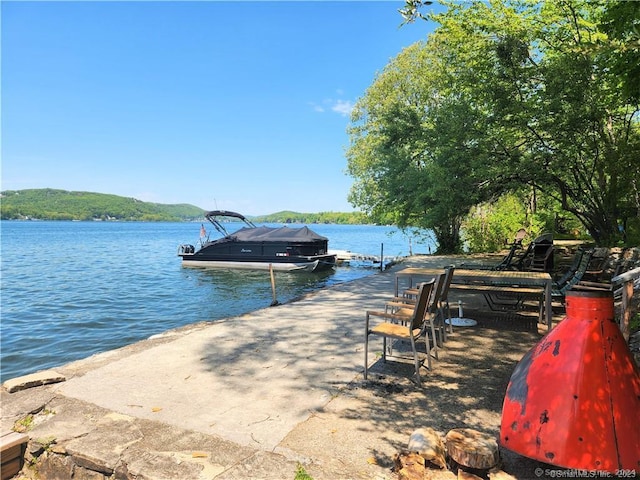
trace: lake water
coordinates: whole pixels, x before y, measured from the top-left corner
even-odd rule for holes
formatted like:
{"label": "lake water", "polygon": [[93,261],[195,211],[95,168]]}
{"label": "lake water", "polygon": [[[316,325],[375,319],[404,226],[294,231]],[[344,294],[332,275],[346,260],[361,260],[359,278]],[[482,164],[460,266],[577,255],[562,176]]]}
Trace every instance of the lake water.
{"label": "lake water", "polygon": [[[0,381],[63,364],[135,342],[170,329],[197,322],[219,320],[269,306],[273,300],[269,273],[182,267],[177,252],[178,245],[184,243],[198,244],[200,223],[41,222],[2,221],[1,226],[1,254]],[[383,245],[384,256],[405,256],[411,253],[428,253],[429,245],[418,245],[393,227],[341,225],[309,225],[314,231],[329,238],[329,248],[379,256]],[[307,292],[376,273],[376,268],[354,267],[337,267],[334,271],[318,273],[275,273],[277,299],[281,304]]]}

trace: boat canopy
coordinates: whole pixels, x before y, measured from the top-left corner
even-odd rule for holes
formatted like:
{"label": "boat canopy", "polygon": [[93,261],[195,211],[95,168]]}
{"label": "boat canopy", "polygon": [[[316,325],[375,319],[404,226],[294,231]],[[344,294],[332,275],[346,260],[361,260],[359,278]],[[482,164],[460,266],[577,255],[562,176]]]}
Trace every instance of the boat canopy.
{"label": "boat canopy", "polygon": [[285,241],[301,243],[320,241],[328,241],[327,237],[319,235],[311,230],[307,227],[295,228],[290,228],[285,226],[281,227],[273,227],[259,226],[261,227],[250,228],[246,227],[239,230],[230,235],[233,240],[244,241],[255,241],[259,242],[268,241]]}
{"label": "boat canopy", "polygon": [[[306,226],[298,228],[282,227],[271,227],[263,226],[257,227],[248,219],[244,215],[234,212],[222,210],[214,210],[206,213],[205,216],[227,240],[238,241],[252,241],[256,242],[275,241],[285,241],[301,243],[306,243],[320,241],[328,241],[328,238],[317,234]],[[226,217],[237,218],[244,222],[246,226],[230,234],[226,230],[217,217]]]}

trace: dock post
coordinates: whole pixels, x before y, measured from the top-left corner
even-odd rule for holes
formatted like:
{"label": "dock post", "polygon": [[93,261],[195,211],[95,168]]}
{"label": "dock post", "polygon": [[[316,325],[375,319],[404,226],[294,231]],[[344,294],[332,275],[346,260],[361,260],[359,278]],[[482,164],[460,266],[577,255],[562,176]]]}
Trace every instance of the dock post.
{"label": "dock post", "polygon": [[270,277],[271,281],[272,295],[273,300],[272,301],[271,306],[275,306],[279,304],[276,293],[275,278],[272,264],[269,264]]}

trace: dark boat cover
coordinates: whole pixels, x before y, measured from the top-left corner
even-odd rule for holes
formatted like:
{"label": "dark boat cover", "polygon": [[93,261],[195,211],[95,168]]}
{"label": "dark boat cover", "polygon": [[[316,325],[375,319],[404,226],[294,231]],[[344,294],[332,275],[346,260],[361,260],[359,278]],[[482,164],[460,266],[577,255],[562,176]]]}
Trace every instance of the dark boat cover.
{"label": "dark boat cover", "polygon": [[229,235],[229,240],[242,241],[255,241],[260,242],[265,241],[279,241],[302,242],[327,241],[326,237],[319,235],[311,230],[307,227],[295,228],[290,228],[285,226],[281,227],[271,227],[262,226],[254,228],[243,228]]}

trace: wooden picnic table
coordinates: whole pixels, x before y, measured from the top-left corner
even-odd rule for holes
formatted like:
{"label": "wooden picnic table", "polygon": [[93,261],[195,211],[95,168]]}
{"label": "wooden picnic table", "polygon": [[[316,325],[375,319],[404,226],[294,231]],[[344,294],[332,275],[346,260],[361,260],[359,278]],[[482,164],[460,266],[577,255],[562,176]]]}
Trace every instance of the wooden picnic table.
{"label": "wooden picnic table", "polygon": [[[551,299],[552,279],[550,273],[536,272],[478,270],[476,269],[455,269],[451,284],[450,289],[485,295],[494,294],[506,294],[524,297],[524,296],[535,295],[537,291],[541,297],[541,304],[540,319],[542,319],[543,312],[548,331],[552,329],[552,314]],[[445,269],[410,267],[396,272],[395,292],[397,297],[399,290],[400,279],[408,279],[409,283],[408,288],[412,287],[415,278],[433,277],[444,272]]]}

